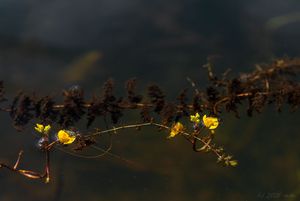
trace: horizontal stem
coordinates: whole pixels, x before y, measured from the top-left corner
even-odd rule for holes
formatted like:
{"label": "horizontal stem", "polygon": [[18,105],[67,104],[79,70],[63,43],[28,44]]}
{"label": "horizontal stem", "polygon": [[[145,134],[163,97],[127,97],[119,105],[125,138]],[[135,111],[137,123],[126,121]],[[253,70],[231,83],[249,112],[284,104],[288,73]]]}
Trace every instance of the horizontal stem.
{"label": "horizontal stem", "polygon": [[[102,134],[108,133],[112,133],[112,132],[116,134],[117,131],[130,128],[136,128],[146,126],[154,126],[165,129],[170,131],[171,129],[171,127],[161,124],[153,122],[145,122],[147,123],[143,123],[133,124],[121,126],[114,128],[101,131],[98,131],[90,135],[86,135],[85,137],[93,137],[98,136]],[[218,157],[221,157],[217,150],[213,149],[206,141],[200,138],[185,131],[180,131],[179,133],[185,136],[190,137],[194,137],[192,138],[199,141],[210,150],[215,153]]]}

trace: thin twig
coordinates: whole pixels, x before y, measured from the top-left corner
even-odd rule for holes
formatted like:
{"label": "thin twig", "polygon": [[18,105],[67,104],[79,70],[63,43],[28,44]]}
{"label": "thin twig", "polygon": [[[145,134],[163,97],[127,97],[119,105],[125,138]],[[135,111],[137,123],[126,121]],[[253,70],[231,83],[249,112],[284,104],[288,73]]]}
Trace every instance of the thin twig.
{"label": "thin twig", "polygon": [[[110,129],[96,132],[90,135],[86,135],[85,137],[93,137],[101,135],[107,133],[114,133],[117,131],[130,128],[134,128],[146,126],[155,126],[159,128],[162,128],[168,131],[172,129],[168,126],[161,124],[153,122],[149,122],[145,123],[142,123],[126,125]],[[179,133],[189,138],[192,138],[199,141],[205,146],[219,157],[221,157],[221,155],[203,139],[196,136],[185,131],[182,131]]]}

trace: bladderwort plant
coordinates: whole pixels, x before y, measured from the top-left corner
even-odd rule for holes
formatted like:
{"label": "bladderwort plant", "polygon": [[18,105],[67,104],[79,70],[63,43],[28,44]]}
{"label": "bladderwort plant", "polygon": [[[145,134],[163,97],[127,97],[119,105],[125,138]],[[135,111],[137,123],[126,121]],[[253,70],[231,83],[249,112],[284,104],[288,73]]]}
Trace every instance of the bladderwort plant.
{"label": "bladderwort plant", "polygon": [[[155,84],[149,86],[145,97],[136,92],[136,79],[131,79],[126,82],[126,97],[118,97],[113,93],[114,83],[112,78],[105,82],[102,93],[89,99],[84,98],[84,90],[77,85],[63,91],[63,102],[59,103],[50,96],[38,97],[34,94],[30,94],[23,92],[18,93],[11,102],[5,98],[3,81],[0,82],[0,110],[9,114],[16,129],[20,131],[30,122],[35,124],[34,130],[39,137],[38,148],[45,153],[45,170],[41,173],[30,170],[20,169],[19,165],[23,151],[20,151],[15,164],[11,165],[0,162],[0,168],[5,168],[31,179],[40,179],[47,183],[50,181],[50,155],[52,150],[70,147],[70,154],[75,154],[89,147],[93,147],[104,152],[100,156],[110,153],[112,141],[106,150],[96,147],[98,137],[106,135],[110,136],[115,135],[121,130],[131,129],[135,128],[139,130],[144,127],[152,127],[166,131],[167,139],[173,140],[176,136],[185,138],[195,152],[206,153],[211,153],[215,155],[218,163],[228,166],[234,167],[238,165],[238,161],[231,155],[226,153],[223,147],[216,144],[214,140],[218,135],[217,128],[222,124],[220,120],[223,113],[232,112],[239,118],[239,104],[248,103],[247,114],[251,116],[256,113],[260,113],[266,105],[274,105],[279,112],[284,104],[288,104],[293,112],[300,106],[300,85],[299,81],[300,59],[283,58],[275,60],[270,64],[257,65],[254,71],[247,73],[242,73],[235,77],[230,77],[228,70],[219,77],[212,72],[212,63],[210,62],[203,66],[207,69],[210,85],[205,89],[200,89],[192,79],[187,78],[191,85],[191,90],[182,90],[176,101],[167,101],[161,88]],[[119,120],[126,117],[126,111],[139,111],[138,123],[120,125]],[[79,132],[75,125],[81,119],[86,119],[87,128],[95,127],[90,133]],[[104,119],[107,128],[99,128],[94,121],[100,117]]]}

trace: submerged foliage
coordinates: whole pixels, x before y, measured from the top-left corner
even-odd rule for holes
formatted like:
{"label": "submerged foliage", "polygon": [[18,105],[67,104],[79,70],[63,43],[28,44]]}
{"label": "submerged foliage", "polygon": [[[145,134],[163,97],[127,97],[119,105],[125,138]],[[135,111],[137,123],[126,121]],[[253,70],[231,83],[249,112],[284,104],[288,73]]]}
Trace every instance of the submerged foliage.
{"label": "submerged foliage", "polygon": [[[10,103],[5,97],[3,82],[0,82],[0,103],[3,105],[0,110],[9,113],[15,128],[21,131],[31,120],[37,122],[35,130],[43,134],[40,147],[46,154],[47,162],[49,158],[49,151],[59,145],[73,145],[73,150],[78,151],[90,146],[94,146],[96,137],[105,134],[115,134],[120,129],[138,128],[149,126],[156,127],[169,133],[169,137],[182,136],[190,142],[194,151],[199,152],[211,152],[217,156],[217,161],[228,166],[235,166],[239,163],[230,155],[226,154],[223,148],[214,143],[215,130],[219,127],[221,114],[225,112],[233,112],[238,118],[240,115],[239,104],[246,102],[248,106],[246,113],[250,116],[261,112],[266,105],[274,105],[279,112],[285,103],[294,111],[300,106],[300,86],[299,82],[300,60],[284,58],[277,60],[270,64],[257,65],[255,71],[248,73],[242,73],[236,77],[230,77],[227,71],[220,78],[213,73],[211,63],[206,64],[210,85],[205,89],[198,89],[195,82],[188,78],[193,90],[184,90],[180,92],[176,101],[168,101],[162,89],[156,84],[150,85],[147,90],[147,95],[143,96],[136,91],[137,79],[131,79],[126,82],[125,87],[127,96],[121,97],[114,94],[114,81],[110,79],[104,83],[102,93],[89,99],[85,98],[83,89],[78,86],[74,86],[62,92],[63,102],[59,103],[55,101],[55,97],[47,96],[41,97],[23,92],[18,93]],[[23,170],[17,168],[21,156],[20,152],[17,162],[13,168],[5,164],[0,164],[0,167],[4,167],[17,172],[29,178],[45,179],[49,182],[49,163],[47,163],[44,174]],[[76,131],[76,123],[81,119],[86,119],[86,127],[91,127],[96,119],[102,117],[108,129],[98,128],[91,134],[83,134]],[[122,125],[119,124],[121,118],[125,118],[128,110],[139,111],[139,123]],[[49,131],[52,125],[56,125],[61,128],[56,132],[54,141],[50,136]],[[184,123],[187,118],[191,126]],[[109,152],[110,146],[105,152]]]}

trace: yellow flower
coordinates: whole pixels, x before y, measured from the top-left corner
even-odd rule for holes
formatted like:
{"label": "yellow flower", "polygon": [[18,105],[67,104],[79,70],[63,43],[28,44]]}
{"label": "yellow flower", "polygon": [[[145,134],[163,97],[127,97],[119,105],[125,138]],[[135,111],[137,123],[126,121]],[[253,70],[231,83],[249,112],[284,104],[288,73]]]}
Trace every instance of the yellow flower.
{"label": "yellow flower", "polygon": [[178,122],[172,126],[170,134],[168,137],[168,138],[172,138],[176,136],[178,134],[183,131],[184,127],[180,122]]}
{"label": "yellow flower", "polygon": [[212,117],[207,117],[205,114],[203,117],[203,122],[204,126],[211,130],[216,129],[218,127],[219,123],[218,118]]}
{"label": "yellow flower", "polygon": [[48,134],[49,130],[50,132],[51,126],[49,125],[45,126],[41,124],[36,124],[35,130],[39,132],[44,134]]}
{"label": "yellow flower", "polygon": [[59,130],[58,135],[57,133],[57,138],[59,142],[66,145],[66,144],[70,144],[74,142],[76,138],[76,136],[72,133],[70,132],[72,131],[64,130]]}
{"label": "yellow flower", "polygon": [[236,160],[230,160],[229,163],[229,165],[234,167],[238,165],[238,161]]}
{"label": "yellow flower", "polygon": [[200,117],[199,113],[194,114],[196,115],[190,115],[190,121],[198,124],[200,123]]}

